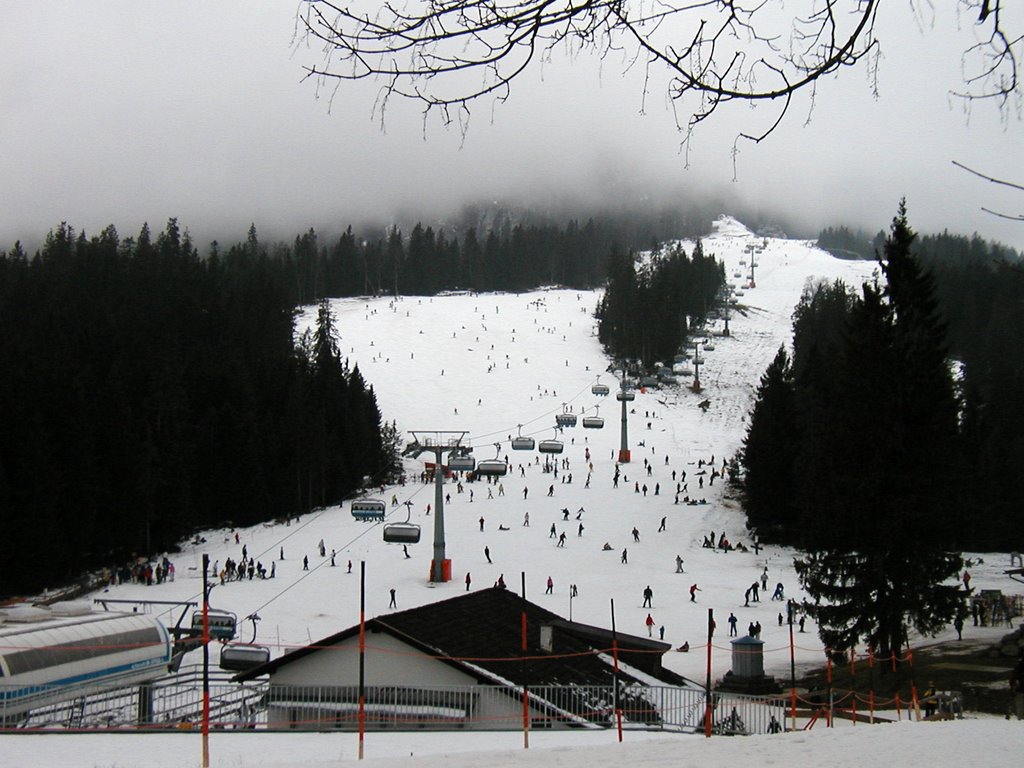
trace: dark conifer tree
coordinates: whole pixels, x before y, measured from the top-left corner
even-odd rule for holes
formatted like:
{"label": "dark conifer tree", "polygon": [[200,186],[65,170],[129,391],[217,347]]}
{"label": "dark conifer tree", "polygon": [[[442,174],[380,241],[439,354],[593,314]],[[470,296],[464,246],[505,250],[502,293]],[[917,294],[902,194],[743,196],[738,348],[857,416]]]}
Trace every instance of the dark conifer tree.
{"label": "dark conifer tree", "polygon": [[755,395],[755,401],[740,459],[743,470],[742,483],[749,526],[763,541],[785,540],[785,532],[792,529],[797,522],[796,473],[801,430],[796,407],[794,383],[789,358],[784,346],[780,350],[762,377]]}
{"label": "dark conifer tree", "polygon": [[963,598],[954,582],[962,560],[949,549],[950,512],[955,503],[950,472],[957,462],[956,405],[944,354],[941,324],[937,321],[929,285],[910,252],[913,239],[902,203],[880,260],[890,282],[884,290],[870,283],[864,286],[862,299],[854,307],[840,360],[836,396],[824,422],[817,424],[819,460],[805,464],[804,520],[820,519],[820,524],[807,528],[805,541],[810,554],[796,563],[803,585],[815,602],[806,608],[817,619],[824,642],[832,650],[843,653],[859,642],[868,642],[881,657],[902,651],[909,626],[931,635],[953,618]]}

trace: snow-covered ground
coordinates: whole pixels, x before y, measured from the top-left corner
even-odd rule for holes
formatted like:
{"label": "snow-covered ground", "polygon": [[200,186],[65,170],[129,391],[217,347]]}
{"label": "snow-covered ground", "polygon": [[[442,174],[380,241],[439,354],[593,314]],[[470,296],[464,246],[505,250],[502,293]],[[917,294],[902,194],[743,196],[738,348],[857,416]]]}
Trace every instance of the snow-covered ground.
{"label": "snow-covered ground", "polygon": [[[357,623],[359,561],[367,562],[368,616],[386,613],[392,587],[400,610],[464,592],[467,571],[477,588],[492,584],[501,574],[514,590],[525,572],[527,597],[568,618],[610,626],[609,600],[614,600],[618,630],[644,635],[643,587],[654,591],[653,617],[669,643],[702,646],[708,608],[714,608],[719,627],[713,651],[713,675],[720,678],[730,667],[726,619],[734,611],[742,633],[750,621],[762,623],[766,673],[788,678],[788,632],[776,622],[781,605],[768,599],[744,608],[744,590],[768,567],[769,591],[783,582],[787,597],[800,597],[790,550],[771,546],[759,554],[714,551],[700,547],[709,532],[749,545],[742,513],[722,482],[709,483],[699,464],[733,455],[742,439],[756,384],[780,344],[789,344],[791,313],[807,280],[842,278],[856,286],[876,269],[874,262],[838,261],[803,241],[769,240],[757,257],[756,288],[746,290],[723,338],[721,320],[708,327],[716,349],[704,353],[701,395],[680,386],[637,393],[627,420],[632,457],[616,489],[612,481],[620,438],[620,403],[590,393],[595,380],[616,387],[595,334],[598,293],[565,290],[423,298],[338,300],[332,303],[342,350],[375,388],[381,411],[407,435],[409,431],[463,430],[478,459],[509,455],[515,469],[497,484],[447,485],[452,501],[445,506],[447,554],[453,562],[453,582],[429,584],[434,488],[414,479],[430,455],[407,461],[410,483],[373,494],[387,501],[391,521],[406,519],[404,502],[411,501],[411,521],[423,525],[423,539],[404,556],[402,547],[383,543],[380,526],[354,521],[346,507],[325,508],[288,525],[261,525],[236,531],[209,531],[202,546],[187,545],[175,557],[177,581],[157,586],[119,585],[104,592],[111,599],[196,600],[201,593],[199,562],[204,552],[214,561],[239,558],[242,545],[267,567],[275,560],[276,579],[227,583],[212,590],[211,604],[242,616],[259,613],[257,642],[271,646],[275,656]],[[860,766],[867,762],[1009,765],[1024,735],[1018,723],[975,721],[850,728],[744,739],[673,737],[628,733],[622,746],[609,734],[535,734],[526,753],[519,734],[367,734],[366,751],[382,765],[404,765],[467,749],[475,754],[444,758],[447,766],[591,764],[595,768],[627,760],[638,765],[747,761]],[[0,736],[4,766],[198,766],[198,735]],[[355,758],[355,735],[219,735],[212,742],[213,765],[276,766],[325,765]],[[556,412],[594,413],[606,418],[603,430],[566,429],[558,479],[542,471],[533,452],[512,452],[507,440],[517,434],[552,439]],[[723,218],[704,249],[725,261],[729,283],[746,283],[733,273],[749,274],[747,245],[764,243],[732,219]],[[975,587],[1007,588],[1005,555],[988,555],[971,571]],[[798,666],[822,663],[822,647],[810,622],[796,644]],[[691,678],[703,679],[704,653],[668,653],[665,665]],[[965,639],[996,639],[1003,630],[968,626]],[[673,471],[689,485],[675,505]],[[568,536],[563,549],[550,536],[551,525]],[[300,315],[300,330],[316,318],[313,307]],[[708,501],[695,507],[681,502],[685,495]],[[675,573],[676,554],[685,560],[685,574]],[[543,594],[548,576],[554,580],[554,595]],[[695,604],[688,599],[692,583],[700,586]],[[575,583],[580,594],[569,601],[569,585]],[[158,615],[173,624],[177,612]],[[323,538],[328,556],[317,554]]]}

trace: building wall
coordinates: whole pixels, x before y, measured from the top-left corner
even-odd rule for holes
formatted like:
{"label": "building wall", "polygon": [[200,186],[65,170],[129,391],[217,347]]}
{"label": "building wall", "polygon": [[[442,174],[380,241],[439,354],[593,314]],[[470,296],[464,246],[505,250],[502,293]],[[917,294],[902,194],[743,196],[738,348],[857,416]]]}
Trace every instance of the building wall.
{"label": "building wall", "polygon": [[[359,644],[356,636],[306,656],[282,667],[270,678],[276,700],[268,707],[268,720],[271,728],[324,729],[352,729],[356,727],[351,695],[342,696],[343,702],[332,700],[331,692],[318,693],[318,689],[337,687],[351,689],[358,685]],[[475,678],[387,634],[367,632],[364,681],[367,688],[395,686],[413,691],[442,687],[469,689],[478,685]],[[379,719],[368,709],[367,728],[383,728],[452,727],[478,730],[515,728],[521,722],[522,705],[519,699],[489,690],[474,697],[470,719],[460,723],[457,718],[445,724],[426,718],[421,722],[409,714],[395,720],[384,717]],[[549,722],[543,712],[530,707],[530,716],[533,723]],[[437,701],[432,691],[423,694],[426,701]],[[471,694],[463,693],[454,695],[466,701]]]}
{"label": "building wall", "polygon": [[[471,685],[476,683],[474,678],[408,645],[388,634],[367,632],[366,637],[366,649],[364,669],[366,686],[408,685],[412,683],[423,686],[442,685]],[[272,684],[303,686],[347,686],[359,684],[359,648],[358,635],[329,648],[324,648],[282,667],[272,677]]]}

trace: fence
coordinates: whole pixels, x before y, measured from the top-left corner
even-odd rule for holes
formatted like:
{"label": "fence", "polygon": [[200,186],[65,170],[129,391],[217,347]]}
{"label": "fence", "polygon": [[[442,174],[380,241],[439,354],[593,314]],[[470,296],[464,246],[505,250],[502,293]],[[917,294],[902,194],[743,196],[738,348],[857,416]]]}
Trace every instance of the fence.
{"label": "fence", "polygon": [[[28,714],[6,714],[0,685],[0,720],[7,729],[80,729],[175,730],[199,727],[203,710],[202,676],[195,668],[154,682],[81,697],[37,709]],[[522,688],[499,685],[468,686],[383,686],[366,688],[363,709],[367,730],[520,730],[523,725]],[[213,729],[308,730],[354,730],[358,727],[359,691],[355,686],[291,686],[261,683],[234,684],[222,676],[210,678],[210,722]],[[618,700],[624,728],[664,730],[674,732],[703,732],[705,728],[706,696],[701,688],[635,685],[620,688]],[[613,686],[568,686],[530,687],[528,694],[531,729],[610,728],[617,724]],[[712,732],[719,734],[769,733],[771,720],[785,721],[785,698],[716,693],[712,695]]]}

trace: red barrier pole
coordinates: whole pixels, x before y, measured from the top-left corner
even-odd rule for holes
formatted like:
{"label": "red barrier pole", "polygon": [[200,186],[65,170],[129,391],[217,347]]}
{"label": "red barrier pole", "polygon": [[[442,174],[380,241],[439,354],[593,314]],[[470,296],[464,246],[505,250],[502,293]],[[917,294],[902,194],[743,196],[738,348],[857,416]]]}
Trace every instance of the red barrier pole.
{"label": "red barrier pole", "polygon": [[359,623],[359,672],[358,683],[359,687],[358,696],[358,759],[362,760],[364,756],[365,714],[365,652],[366,648],[365,639],[365,561],[360,562],[360,600]]}
{"label": "red barrier pole", "polygon": [[[521,594],[524,601],[524,609],[521,615],[521,650],[524,658],[527,654],[528,649],[527,638],[527,615],[525,610],[526,592],[526,584],[525,571],[521,571]],[[527,685],[524,676],[523,693],[523,729],[524,749],[529,749],[529,694]],[[523,667],[525,672],[525,661],[523,661]]]}
{"label": "red barrier pole", "polygon": [[708,608],[708,615],[707,663],[706,676],[706,695],[705,718],[705,734],[707,738],[711,738],[712,728],[713,711],[711,694],[712,656],[712,641],[714,628],[713,609]]}
{"label": "red barrier pole", "polygon": [[832,678],[832,665],[831,656],[827,655],[827,673],[828,695],[827,722],[827,727],[833,727],[833,701]]}
{"label": "red barrier pole", "polygon": [[618,651],[614,605],[614,599],[611,599],[612,648],[613,656],[614,707],[616,716],[618,740],[621,743],[623,739],[622,722],[622,713],[619,695],[618,662]]}
{"label": "red barrier pole", "polygon": [[912,651],[908,648],[907,658],[911,669],[911,692],[912,704],[916,719],[920,722],[921,718],[919,703],[913,671],[913,660]]}
{"label": "red barrier pole", "polygon": [[210,691],[209,686],[209,644],[210,640],[209,627],[209,593],[211,588],[208,584],[209,557],[205,553],[202,558],[203,566],[203,593],[204,591],[202,614],[203,666],[203,681],[202,732],[202,768],[209,768]]}
{"label": "red barrier pole", "polygon": [[874,682],[873,675],[873,667],[874,663],[873,646],[869,645],[868,652],[869,674],[869,722],[873,724],[874,722],[874,691],[873,686]]}
{"label": "red barrier pole", "polygon": [[797,698],[795,682],[795,649],[793,629],[793,624],[795,605],[790,599],[787,603],[787,617],[789,633],[791,677],[791,729],[796,732],[797,708]]}
{"label": "red barrier pole", "polygon": [[897,722],[901,721],[901,701],[900,696],[898,691],[896,691],[895,696],[895,701],[897,717]]}
{"label": "red barrier pole", "polygon": [[855,727],[856,724],[856,700],[857,696],[856,687],[855,669],[856,657],[855,647],[851,647],[850,656],[851,691],[851,704],[853,716],[852,722]]}

